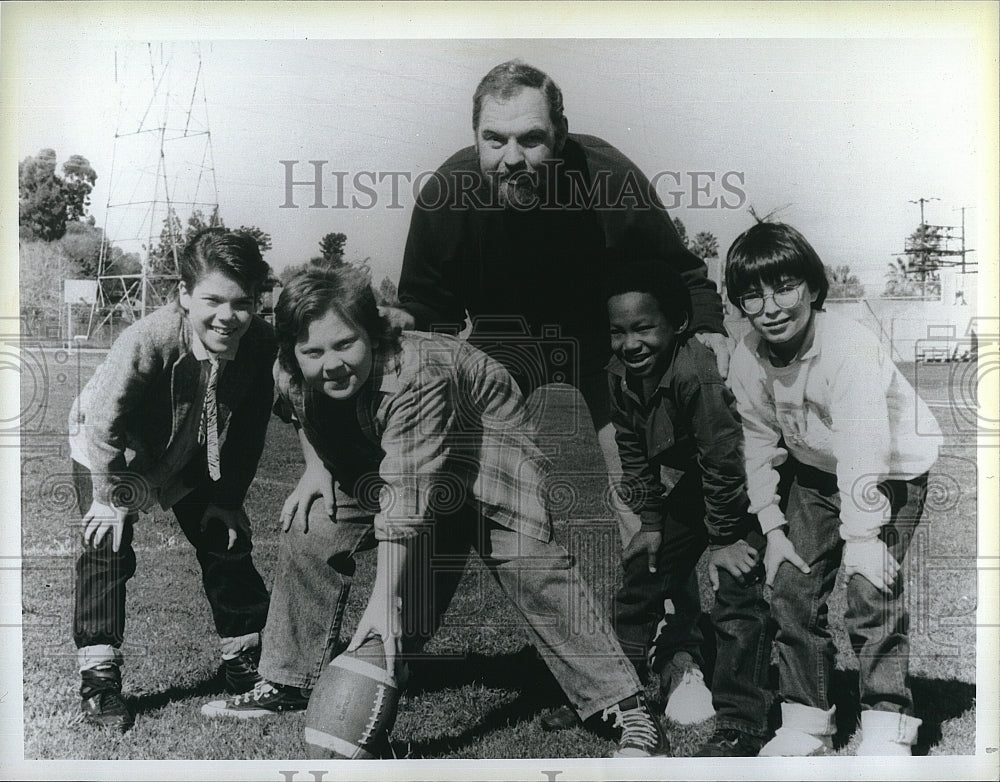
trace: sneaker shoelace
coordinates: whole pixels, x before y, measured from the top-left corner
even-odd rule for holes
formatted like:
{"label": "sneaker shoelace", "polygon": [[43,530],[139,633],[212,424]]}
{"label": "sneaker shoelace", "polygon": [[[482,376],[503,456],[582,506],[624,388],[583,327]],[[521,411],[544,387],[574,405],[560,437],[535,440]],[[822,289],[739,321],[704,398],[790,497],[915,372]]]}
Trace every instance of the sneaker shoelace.
{"label": "sneaker shoelace", "polygon": [[606,720],[610,716],[615,716],[613,727],[623,729],[619,744],[623,747],[634,747],[652,751],[658,744],[659,740],[658,734],[650,716],[645,710],[639,707],[622,711],[619,706],[615,705],[604,710],[602,717]]}
{"label": "sneaker shoelace", "polygon": [[255,684],[253,689],[234,698],[234,703],[248,703],[257,701],[262,697],[269,694],[278,692],[276,688],[266,680],[261,680]]}

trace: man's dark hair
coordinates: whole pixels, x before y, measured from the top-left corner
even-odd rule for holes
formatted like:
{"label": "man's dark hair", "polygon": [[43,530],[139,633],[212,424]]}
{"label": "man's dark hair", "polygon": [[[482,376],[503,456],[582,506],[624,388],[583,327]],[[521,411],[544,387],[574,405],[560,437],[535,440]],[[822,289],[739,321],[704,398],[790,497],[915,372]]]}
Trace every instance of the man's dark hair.
{"label": "man's dark hair", "polygon": [[562,127],[564,121],[562,92],[548,75],[520,60],[515,59],[500,64],[491,69],[480,82],[473,96],[473,130],[477,131],[484,98],[489,97],[502,100],[508,100],[525,88],[542,90],[548,104],[550,119],[556,128]]}

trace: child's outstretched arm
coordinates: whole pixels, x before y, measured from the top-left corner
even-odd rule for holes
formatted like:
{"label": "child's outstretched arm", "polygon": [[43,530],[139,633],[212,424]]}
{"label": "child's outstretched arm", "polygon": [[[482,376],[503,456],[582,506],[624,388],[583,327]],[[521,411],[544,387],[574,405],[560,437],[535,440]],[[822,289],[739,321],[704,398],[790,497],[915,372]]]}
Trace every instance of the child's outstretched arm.
{"label": "child's outstretched arm", "polygon": [[110,529],[112,535],[112,546],[114,553],[119,551],[128,510],[124,508],[118,508],[95,499],[83,517],[83,541],[85,546],[97,547]]}
{"label": "child's outstretched arm", "polygon": [[[743,433],[732,393],[726,386],[714,362],[705,352],[692,345],[679,355],[675,376],[677,405],[682,419],[686,423],[696,447],[706,510],[705,520],[709,542],[708,572],[714,590],[719,588],[719,569],[727,570],[735,579],[746,579],[759,563],[758,548],[764,543],[756,533],[756,520],[748,510],[749,502],[746,492],[746,474],[743,455]],[[754,545],[747,540],[752,531],[754,535]]]}
{"label": "child's outstretched arm", "polygon": [[333,477],[309,441],[303,428],[296,421],[296,426],[306,465],[303,474],[283,505],[280,520],[282,530],[287,532],[297,519],[304,532],[308,533],[309,513],[312,505],[317,499],[321,499],[327,516],[333,521],[335,517],[336,507],[333,485]]}
{"label": "child's outstretched arm", "polygon": [[811,572],[811,568],[799,555],[785,533],[784,528],[780,527],[768,532],[764,557],[765,575],[765,582],[766,586],[772,586],[777,572],[782,563],[788,561],[806,575]]}
{"label": "child's outstretched arm", "polygon": [[[163,379],[165,358],[156,334],[147,333],[150,329],[141,321],[124,330],[113,344],[104,362],[98,368],[86,388],[91,402],[85,411],[87,431],[86,452],[92,479],[94,501],[105,507],[112,507],[116,488],[122,481],[127,467],[125,453],[127,446],[126,422],[130,413],[142,404],[148,390]],[[138,502],[145,498],[136,496]],[[126,491],[126,495],[136,494]]]}
{"label": "child's outstretched arm", "polygon": [[786,521],[779,505],[780,499],[778,492],[779,476],[776,468],[786,461],[787,453],[780,445],[781,432],[772,402],[763,385],[764,374],[745,343],[740,343],[734,353],[732,366],[728,382],[736,398],[738,411],[742,421],[749,511],[756,514],[767,540],[764,556],[765,584],[772,587],[777,572],[782,563],[787,561],[805,573],[810,573],[810,566],[801,559],[785,532]]}
{"label": "child's outstretched arm", "polygon": [[623,560],[627,561],[636,556],[646,554],[648,572],[656,572],[657,554],[662,543],[663,511],[666,492],[657,470],[651,465],[645,449],[625,408],[617,376],[610,374],[609,379],[611,406],[610,416],[615,430],[615,437],[623,472],[618,492],[621,499],[641,519],[641,528],[626,545],[622,553]]}
{"label": "child's outstretched arm", "polygon": [[377,550],[377,570],[371,596],[346,651],[356,651],[368,637],[378,636],[382,640],[386,662],[386,671],[395,672],[395,661],[400,649],[402,633],[402,581],[409,557],[410,541],[405,539],[393,541],[380,540]]}
{"label": "child's outstretched arm", "polygon": [[889,502],[877,487],[890,473],[892,433],[887,399],[892,373],[886,371],[885,360],[881,348],[861,342],[851,351],[845,350],[834,357],[839,361],[831,372],[830,399],[834,453],[837,458],[837,479],[841,508],[841,536],[845,542],[842,560],[846,576],[861,575],[881,591],[890,591],[900,567],[879,536],[882,526],[889,518]]}

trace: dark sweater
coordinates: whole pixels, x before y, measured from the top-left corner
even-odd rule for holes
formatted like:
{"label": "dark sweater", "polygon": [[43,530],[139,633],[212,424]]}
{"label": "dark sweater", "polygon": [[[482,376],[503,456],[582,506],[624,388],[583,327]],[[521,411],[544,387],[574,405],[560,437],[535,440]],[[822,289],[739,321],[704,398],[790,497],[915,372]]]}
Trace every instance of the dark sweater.
{"label": "dark sweater", "polygon": [[556,178],[555,195],[541,208],[525,211],[481,206],[491,204],[489,183],[481,176],[475,147],[467,147],[449,158],[426,184],[414,208],[400,277],[400,306],[415,317],[418,330],[460,330],[467,311],[477,321],[472,340],[498,358],[505,340],[490,341],[489,334],[520,329],[513,321],[521,318],[532,338],[543,337],[543,326],[558,326],[560,337],[578,340],[581,376],[601,371],[609,357],[607,312],[601,288],[606,271],[604,249],[638,247],[672,265],[686,280],[694,305],[694,330],[723,333],[721,302],[702,261],[683,246],[670,218],[646,178],[631,161],[606,142],[593,136],[570,135],[565,145]]}

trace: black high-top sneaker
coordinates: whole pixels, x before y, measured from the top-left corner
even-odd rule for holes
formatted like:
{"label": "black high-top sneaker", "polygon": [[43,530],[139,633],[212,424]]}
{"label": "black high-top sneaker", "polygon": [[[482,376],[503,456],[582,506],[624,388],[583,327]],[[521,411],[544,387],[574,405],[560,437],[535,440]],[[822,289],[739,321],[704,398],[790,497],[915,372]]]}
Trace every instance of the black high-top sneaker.
{"label": "black high-top sneaker", "polygon": [[670,745],[658,719],[651,714],[642,694],[636,694],[603,711],[602,716],[604,720],[614,717],[613,727],[622,729],[618,749],[610,756],[617,758],[633,758],[659,756],[666,756],[670,754]]}
{"label": "black high-top sneaker", "polygon": [[134,717],[130,711],[121,692],[121,674],[120,667],[113,663],[105,663],[81,672],[82,680],[80,694],[82,699],[81,706],[84,721],[97,726],[127,731],[134,723]]}

